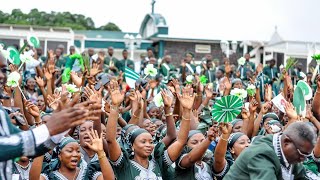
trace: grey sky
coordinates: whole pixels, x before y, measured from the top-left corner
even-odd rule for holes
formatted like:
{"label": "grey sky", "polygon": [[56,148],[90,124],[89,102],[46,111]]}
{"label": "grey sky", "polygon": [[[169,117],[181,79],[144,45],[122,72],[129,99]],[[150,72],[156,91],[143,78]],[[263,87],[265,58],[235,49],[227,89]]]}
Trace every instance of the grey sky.
{"label": "grey sky", "polygon": [[[166,19],[169,29],[169,35],[176,37],[201,38],[213,39],[260,40],[269,40],[274,30],[276,24],[279,32],[284,39],[306,41],[315,41],[320,42],[320,13],[318,10],[320,6],[320,1],[316,0],[157,0],[155,8],[155,12],[163,15]],[[110,21],[116,23],[124,32],[138,32],[142,21],[146,13],[151,12],[151,0],[58,0],[50,1],[30,0],[26,1],[10,0],[0,0],[2,11],[9,12],[15,8],[20,8],[23,12],[27,12],[33,8],[49,12],[52,11],[69,11],[73,13],[80,13],[92,18],[97,26],[103,25]]]}

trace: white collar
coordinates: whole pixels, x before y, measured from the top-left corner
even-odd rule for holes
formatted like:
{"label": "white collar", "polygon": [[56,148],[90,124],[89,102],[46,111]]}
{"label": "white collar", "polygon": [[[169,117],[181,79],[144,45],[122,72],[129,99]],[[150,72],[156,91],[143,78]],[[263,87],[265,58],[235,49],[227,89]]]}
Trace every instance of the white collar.
{"label": "white collar", "polygon": [[283,152],[281,138],[282,135],[280,135],[279,139],[280,137],[280,146],[281,154],[282,156],[286,167],[289,167],[290,164],[288,162],[286,158],[284,153]]}

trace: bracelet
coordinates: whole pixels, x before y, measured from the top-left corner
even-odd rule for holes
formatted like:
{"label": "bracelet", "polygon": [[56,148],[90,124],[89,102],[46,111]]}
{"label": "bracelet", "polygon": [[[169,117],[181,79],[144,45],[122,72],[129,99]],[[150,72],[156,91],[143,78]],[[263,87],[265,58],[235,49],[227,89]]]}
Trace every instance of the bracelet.
{"label": "bracelet", "polygon": [[220,138],[220,139],[225,141],[228,142],[228,139],[224,139],[221,135]]}
{"label": "bracelet", "polygon": [[110,109],[113,110],[118,111],[119,109],[120,108],[116,106],[112,106],[111,104]]}
{"label": "bracelet", "polygon": [[99,160],[104,159],[102,158],[106,157],[106,156],[105,152],[103,155],[99,156],[98,157]]}
{"label": "bracelet", "polygon": [[191,119],[184,118],[182,115],[182,120],[190,121]]}
{"label": "bracelet", "polygon": [[172,116],[173,114],[171,111],[169,114],[165,114],[165,117]]}

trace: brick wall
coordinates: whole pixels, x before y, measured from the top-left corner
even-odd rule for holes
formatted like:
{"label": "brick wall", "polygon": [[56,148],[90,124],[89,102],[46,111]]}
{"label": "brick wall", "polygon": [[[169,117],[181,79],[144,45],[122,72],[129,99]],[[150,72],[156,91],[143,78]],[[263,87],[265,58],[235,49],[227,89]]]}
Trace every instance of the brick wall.
{"label": "brick wall", "polygon": [[[200,60],[207,54],[201,53],[195,53],[195,45],[197,44],[206,45],[210,45],[211,47],[211,53],[210,53],[213,57],[214,60],[216,58],[220,60],[220,64],[222,64],[223,57],[225,56],[222,52],[219,43],[206,43],[186,42],[182,42],[166,41],[165,44],[165,50],[164,54],[167,55],[171,55],[172,57],[173,64],[177,67],[180,65],[181,61],[184,57],[184,53],[189,51],[195,54],[195,60]],[[242,48],[239,48],[239,45],[238,48],[237,53],[230,55],[230,59],[231,63],[237,64],[236,62],[238,58],[242,57]]]}

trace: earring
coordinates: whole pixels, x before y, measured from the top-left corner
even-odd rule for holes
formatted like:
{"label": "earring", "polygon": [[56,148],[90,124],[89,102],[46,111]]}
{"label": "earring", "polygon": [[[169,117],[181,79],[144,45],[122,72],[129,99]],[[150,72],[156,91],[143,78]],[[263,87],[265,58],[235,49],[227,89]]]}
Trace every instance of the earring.
{"label": "earring", "polygon": [[132,150],[131,155],[134,156],[134,149],[132,147]]}

